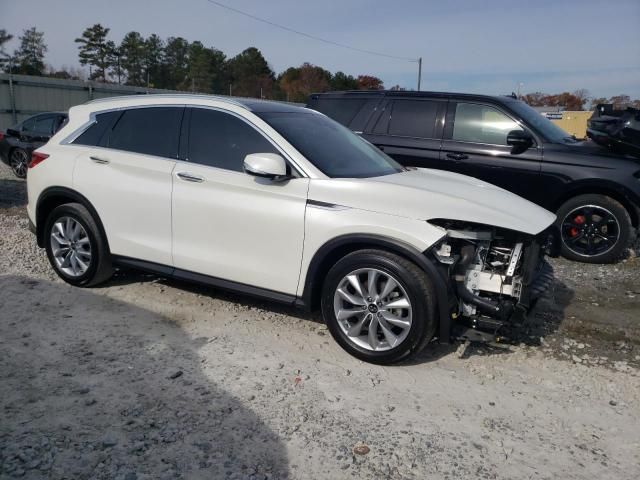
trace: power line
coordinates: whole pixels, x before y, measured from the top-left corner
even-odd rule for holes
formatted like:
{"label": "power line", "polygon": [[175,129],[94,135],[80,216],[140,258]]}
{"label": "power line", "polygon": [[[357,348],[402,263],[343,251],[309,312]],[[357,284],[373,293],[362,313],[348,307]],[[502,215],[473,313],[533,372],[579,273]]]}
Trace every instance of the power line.
{"label": "power line", "polygon": [[246,12],[237,9],[214,0],[206,0],[210,3],[220,7],[239,14],[286,31],[293,33],[318,41],[350,50],[377,56],[413,62],[418,62],[418,59],[387,54],[369,50],[363,49],[332,41],[285,26],[256,16]]}

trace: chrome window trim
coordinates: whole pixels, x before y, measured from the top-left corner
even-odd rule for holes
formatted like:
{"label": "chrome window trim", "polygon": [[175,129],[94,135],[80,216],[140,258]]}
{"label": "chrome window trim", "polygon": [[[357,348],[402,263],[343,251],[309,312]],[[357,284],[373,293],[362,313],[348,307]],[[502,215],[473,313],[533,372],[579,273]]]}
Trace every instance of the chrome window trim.
{"label": "chrome window trim", "polygon": [[[79,127],[66,137],[59,144],[68,146],[98,148],[104,150],[120,151],[132,154],[143,155],[155,158],[161,158],[180,161],[184,161],[187,163],[196,164],[196,162],[189,162],[188,157],[184,160],[179,158],[163,157],[107,147],[74,144],[73,142],[90,127],[97,122],[96,117],[101,114],[117,111],[122,111],[134,109],[145,108],[171,107],[178,108],[199,108],[213,110],[232,115],[243,121],[268,140],[281,154],[291,167],[295,169],[301,178],[311,178],[311,175],[292,158],[274,139],[246,117],[230,110],[219,107],[207,105],[181,104],[147,104],[149,105],[126,106],[94,111],[89,114],[89,120]],[[198,165],[226,171],[233,171],[200,164]],[[246,111],[252,113],[249,109],[243,106]],[[245,172],[235,172],[243,174]]]}

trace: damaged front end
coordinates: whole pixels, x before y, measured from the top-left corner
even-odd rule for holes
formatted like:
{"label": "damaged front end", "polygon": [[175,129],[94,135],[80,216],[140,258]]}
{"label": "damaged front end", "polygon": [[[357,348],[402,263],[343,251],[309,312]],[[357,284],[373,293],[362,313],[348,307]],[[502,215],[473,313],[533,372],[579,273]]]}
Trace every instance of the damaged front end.
{"label": "damaged front end", "polygon": [[[448,283],[450,323],[446,340],[453,334],[456,338],[480,341],[495,341],[505,326],[522,321],[526,314],[553,280],[552,268],[544,259],[545,255],[557,256],[559,247],[557,235],[551,227],[535,236],[490,226],[450,220],[433,220],[429,222],[445,229],[446,236],[431,252],[442,275]],[[441,331],[441,340],[445,340],[446,325]]]}

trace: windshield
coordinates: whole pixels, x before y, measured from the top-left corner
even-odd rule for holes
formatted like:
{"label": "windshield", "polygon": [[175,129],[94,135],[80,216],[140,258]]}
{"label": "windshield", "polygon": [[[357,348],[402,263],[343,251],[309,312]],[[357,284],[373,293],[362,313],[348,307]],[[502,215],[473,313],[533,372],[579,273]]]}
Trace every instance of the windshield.
{"label": "windshield", "polygon": [[545,137],[545,139],[551,142],[560,143],[574,142],[576,141],[572,136],[525,103],[521,101],[512,101],[507,105],[513,110],[522,117],[523,120],[534,128]]}
{"label": "windshield", "polygon": [[382,176],[399,172],[405,170],[399,164],[362,138],[340,124],[321,114],[310,111],[306,112],[256,112],[256,114],[282,135],[293,146],[320,170],[326,175],[333,178],[358,178]]}

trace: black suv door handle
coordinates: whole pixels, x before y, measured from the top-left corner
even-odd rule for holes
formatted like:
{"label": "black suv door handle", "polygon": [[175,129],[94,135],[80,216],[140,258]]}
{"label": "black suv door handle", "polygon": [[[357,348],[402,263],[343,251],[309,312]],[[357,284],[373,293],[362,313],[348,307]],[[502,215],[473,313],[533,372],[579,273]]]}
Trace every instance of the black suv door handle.
{"label": "black suv door handle", "polygon": [[466,154],[458,153],[447,153],[446,156],[448,158],[457,161],[468,159],[468,157]]}

